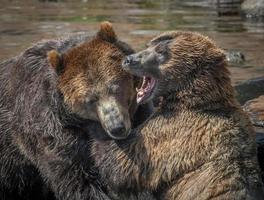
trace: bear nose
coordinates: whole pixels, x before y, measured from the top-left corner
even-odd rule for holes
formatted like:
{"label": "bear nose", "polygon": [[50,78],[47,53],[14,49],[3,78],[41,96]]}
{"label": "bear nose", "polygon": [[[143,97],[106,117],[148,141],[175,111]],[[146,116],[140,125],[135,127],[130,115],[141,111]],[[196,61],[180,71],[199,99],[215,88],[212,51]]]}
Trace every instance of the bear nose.
{"label": "bear nose", "polygon": [[122,64],[124,66],[130,65],[132,62],[132,56],[127,56],[124,60]]}
{"label": "bear nose", "polygon": [[128,132],[123,124],[119,126],[114,128],[114,129],[111,130],[111,134],[114,139],[123,139],[127,137],[128,133]]}
{"label": "bear nose", "polygon": [[130,55],[128,56],[124,59],[124,60],[122,64],[123,67],[128,67],[126,66],[134,65],[138,64],[140,60],[136,58],[134,57],[136,56]]}

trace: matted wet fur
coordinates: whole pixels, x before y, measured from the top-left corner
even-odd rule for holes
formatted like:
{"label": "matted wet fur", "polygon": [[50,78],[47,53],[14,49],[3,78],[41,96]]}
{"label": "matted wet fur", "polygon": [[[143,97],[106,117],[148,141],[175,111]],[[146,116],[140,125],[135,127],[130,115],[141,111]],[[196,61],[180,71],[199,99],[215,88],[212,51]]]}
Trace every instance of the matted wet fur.
{"label": "matted wet fur", "polygon": [[120,193],[136,193],[140,191],[147,190],[155,194],[158,199],[169,200],[207,200],[211,199],[222,200],[263,199],[263,187],[260,175],[260,171],[257,161],[255,134],[247,115],[243,111],[234,97],[234,91],[231,84],[224,54],[210,39],[197,33],[172,31],[162,34],[154,39],[148,44],[148,48],[138,53],[127,57],[123,65],[126,70],[135,75],[145,78],[147,86],[143,84],[138,93],[138,102],[143,103],[162,95],[163,101],[159,110],[150,117],[144,124],[133,130],[134,137],[119,141],[93,142],[93,155],[96,161],[96,165],[100,167],[100,173],[112,189]]}
{"label": "matted wet fur", "polygon": [[[96,169],[93,164],[93,159],[90,154],[91,134],[99,139],[106,139],[116,126],[120,131],[122,137],[128,134],[130,127],[130,119],[133,115],[133,101],[135,94],[133,77],[121,69],[121,59],[134,51],[128,45],[118,40],[112,28],[111,23],[102,23],[100,30],[96,36],[88,37],[85,33],[59,40],[52,40],[39,43],[28,49],[16,57],[4,62],[0,66],[0,200],[9,200],[50,199],[54,198],[53,192],[59,200],[109,199],[104,188]],[[94,121],[99,121],[107,132],[106,135],[97,135],[96,128],[101,128],[99,123]],[[100,108],[104,113],[98,117]],[[112,104],[116,105],[112,109],[108,109]],[[116,130],[113,134],[119,134]]]}

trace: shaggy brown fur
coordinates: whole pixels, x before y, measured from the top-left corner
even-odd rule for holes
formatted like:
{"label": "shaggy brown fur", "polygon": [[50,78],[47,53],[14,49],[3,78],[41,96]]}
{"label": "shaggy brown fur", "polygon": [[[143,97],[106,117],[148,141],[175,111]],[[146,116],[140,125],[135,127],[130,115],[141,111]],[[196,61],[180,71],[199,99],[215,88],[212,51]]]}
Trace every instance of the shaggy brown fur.
{"label": "shaggy brown fur", "polygon": [[153,39],[149,44],[147,49],[127,58],[128,62],[124,61],[124,68],[130,72],[139,76],[149,76],[156,79],[157,83],[149,99],[162,96],[163,102],[159,110],[141,126],[133,131],[136,136],[122,141],[94,142],[93,151],[96,163],[105,179],[112,188],[119,192],[136,192],[144,190],[148,190],[155,193],[158,198],[172,200],[200,200],[215,199],[220,200],[263,199],[263,189],[256,154],[255,134],[247,116],[234,98],[234,92],[231,85],[224,54],[211,40],[197,33],[183,32],[167,32]]}
{"label": "shaggy brown fur", "polygon": [[[112,135],[116,137],[126,137],[130,128],[130,121],[133,111],[129,112],[132,108],[135,94],[133,77],[121,69],[121,58],[133,52],[128,45],[118,40],[113,33],[110,23],[103,23],[100,30],[96,36],[90,38],[85,34],[78,35],[60,40],[52,40],[37,44],[26,50],[18,56],[0,64],[0,200],[7,200],[51,199],[53,194],[48,192],[50,188],[59,200],[109,199],[105,191],[90,154],[91,140],[90,134],[100,139],[105,139]],[[96,131],[98,127],[101,129],[99,121],[108,134],[98,135]],[[45,187],[44,181],[49,187]]]}
{"label": "shaggy brown fur", "polygon": [[58,87],[63,95],[65,104],[75,113],[84,119],[88,119],[100,121],[102,125],[110,137],[117,139],[127,136],[131,126],[129,113],[127,112],[134,102],[135,96],[133,77],[121,68],[121,61],[125,54],[131,53],[132,51],[129,47],[117,41],[117,39],[111,24],[107,22],[101,24],[101,28],[97,35],[93,40],[84,43],[76,47],[61,55],[54,50],[48,53],[48,58],[52,66],[59,72]]}

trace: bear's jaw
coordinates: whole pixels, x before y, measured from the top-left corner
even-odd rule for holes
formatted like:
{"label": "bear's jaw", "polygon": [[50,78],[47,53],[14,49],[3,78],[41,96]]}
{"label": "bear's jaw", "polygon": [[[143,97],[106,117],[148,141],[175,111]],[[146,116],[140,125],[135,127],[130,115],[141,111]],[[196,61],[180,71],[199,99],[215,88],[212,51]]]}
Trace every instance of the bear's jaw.
{"label": "bear's jaw", "polygon": [[137,103],[140,104],[141,104],[148,101],[151,97],[155,88],[157,83],[156,79],[152,78],[154,77],[147,76],[143,76],[143,81],[141,87],[136,89],[137,91]]}

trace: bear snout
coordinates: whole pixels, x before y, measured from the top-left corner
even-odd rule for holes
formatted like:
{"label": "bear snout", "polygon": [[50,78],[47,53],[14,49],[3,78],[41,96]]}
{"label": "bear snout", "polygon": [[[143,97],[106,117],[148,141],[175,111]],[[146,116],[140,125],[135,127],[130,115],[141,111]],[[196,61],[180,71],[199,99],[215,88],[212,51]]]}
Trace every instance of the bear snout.
{"label": "bear snout", "polygon": [[110,102],[112,103],[106,102],[105,102],[98,106],[98,114],[101,123],[110,138],[117,140],[124,139],[128,136],[130,132],[131,126],[129,115],[128,113],[124,111],[124,109],[114,101]]}
{"label": "bear snout", "polygon": [[120,123],[120,124],[116,126],[111,130],[109,130],[110,132],[113,137],[123,139],[121,138],[126,138],[128,133],[124,124],[125,123]]}

